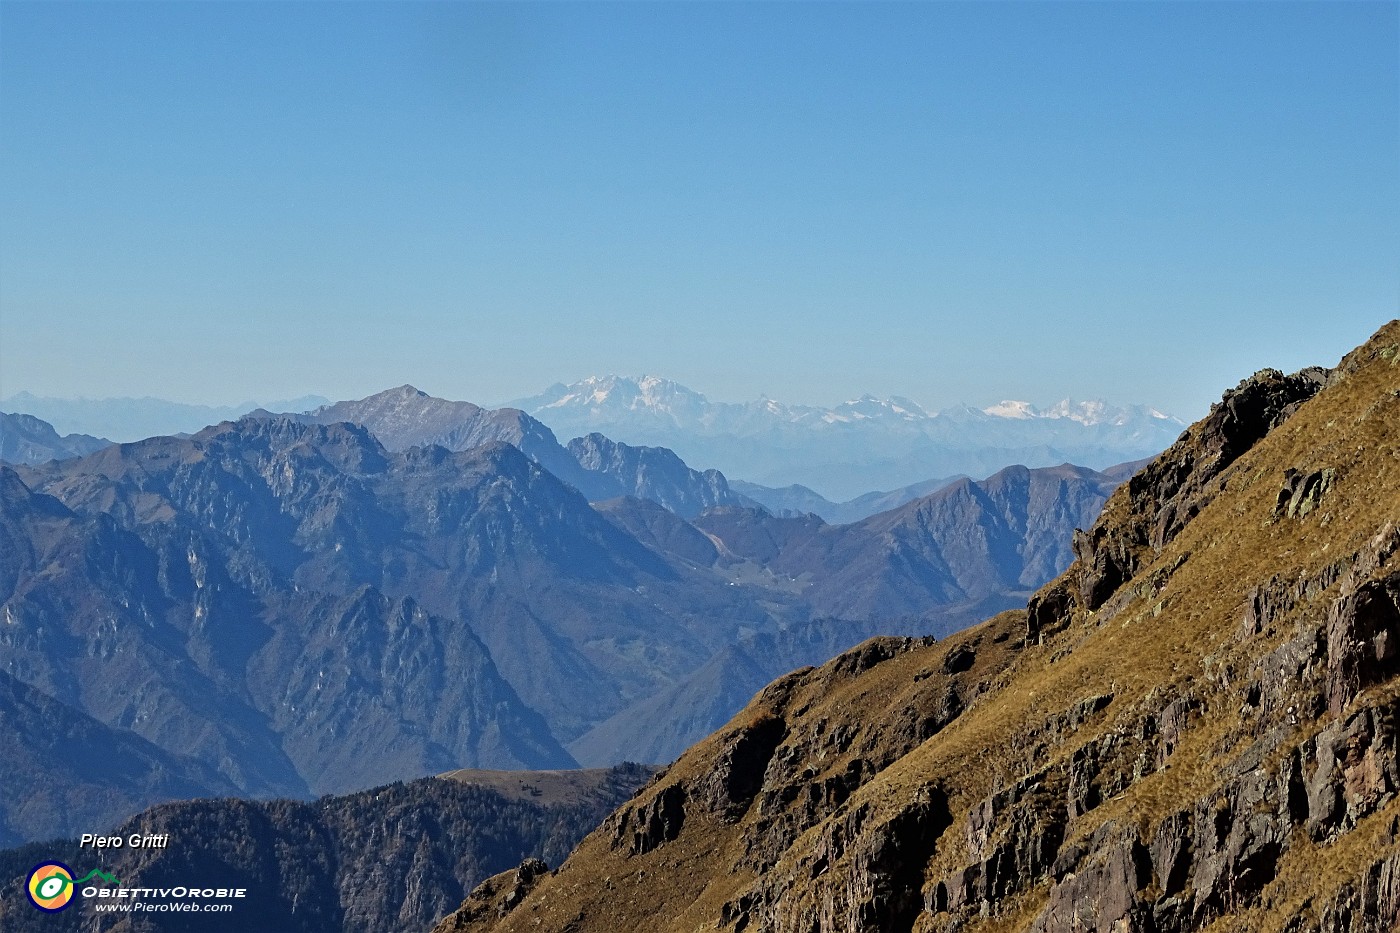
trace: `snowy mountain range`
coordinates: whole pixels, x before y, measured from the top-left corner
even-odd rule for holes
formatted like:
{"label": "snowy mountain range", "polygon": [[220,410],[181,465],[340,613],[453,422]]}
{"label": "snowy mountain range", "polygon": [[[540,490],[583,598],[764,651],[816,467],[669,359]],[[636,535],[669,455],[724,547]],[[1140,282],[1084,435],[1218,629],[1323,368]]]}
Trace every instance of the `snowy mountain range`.
{"label": "snowy mountain range", "polygon": [[676,382],[654,376],[629,377],[608,375],[587,378],[570,385],[556,384],[540,394],[508,403],[538,418],[563,438],[597,431],[625,443],[669,447],[691,464],[719,469],[729,476],[764,485],[802,484],[832,498],[846,498],[878,489],[902,487],[938,476],[986,475],[1012,462],[1035,467],[1071,462],[1098,468],[1155,454],[1170,444],[1185,426],[1182,421],[1147,405],[1113,406],[1101,401],[1063,401],[1043,407],[1012,399],[981,409],[965,405],[931,411],[904,397],[879,398],[868,395],[830,408],[786,403],[764,397],[747,403],[716,402]]}
{"label": "snowy mountain range", "polygon": [[980,410],[961,405],[931,413],[912,400],[898,396],[880,398],[867,394],[832,408],[788,404],[764,397],[749,403],[712,402],[704,395],[670,380],[654,376],[627,377],[608,375],[589,377],[570,385],[556,384],[539,395],[508,403],[533,415],[550,414],[558,420],[582,415],[598,425],[627,415],[722,433],[767,419],[774,422],[835,424],[869,420],[929,421],[940,418],[966,418],[969,414],[1013,420],[1067,419],[1085,426],[1103,425],[1126,426],[1142,419],[1169,422],[1179,434],[1184,422],[1148,406],[1113,407],[1102,401],[1077,402],[1067,399],[1042,409],[1026,401],[1006,400]]}

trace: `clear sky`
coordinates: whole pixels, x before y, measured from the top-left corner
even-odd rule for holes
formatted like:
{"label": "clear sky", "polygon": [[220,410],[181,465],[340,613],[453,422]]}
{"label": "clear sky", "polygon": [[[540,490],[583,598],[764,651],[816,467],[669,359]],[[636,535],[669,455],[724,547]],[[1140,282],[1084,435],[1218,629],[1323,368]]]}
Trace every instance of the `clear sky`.
{"label": "clear sky", "polygon": [[1330,363],[1400,311],[1400,6],[1393,3],[930,3],[880,4],[0,3],[0,394],[149,395],[210,404],[315,393],[345,399],[409,381],[435,394],[492,403],[600,372],[663,374],[719,399],[832,403],[865,392],[906,395],[926,405],[1092,397],[1151,404],[1190,418],[1254,368]]}

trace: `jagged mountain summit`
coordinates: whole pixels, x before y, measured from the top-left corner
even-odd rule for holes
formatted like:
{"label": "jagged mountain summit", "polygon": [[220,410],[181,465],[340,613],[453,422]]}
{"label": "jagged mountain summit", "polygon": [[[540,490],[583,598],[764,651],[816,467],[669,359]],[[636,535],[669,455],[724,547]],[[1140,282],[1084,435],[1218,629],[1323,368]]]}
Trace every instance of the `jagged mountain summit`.
{"label": "jagged mountain summit", "polygon": [[732,491],[724,475],[716,470],[694,471],[671,451],[664,448],[632,446],[618,443],[598,433],[570,440],[567,449],[582,469],[599,477],[599,485],[606,479],[615,484],[619,494],[652,501],[685,518],[693,518],[709,508],[745,505],[746,500]]}
{"label": "jagged mountain summit", "polygon": [[780,488],[800,483],[836,500],[850,499],[875,489],[896,489],[942,476],[985,476],[1013,462],[1037,468],[1071,462],[1097,469],[1154,455],[1176,439],[1184,423],[1149,406],[1112,407],[1102,402],[1062,402],[1042,409],[1025,402],[1005,402],[982,409],[962,405],[931,413],[909,399],[866,396],[831,408],[786,404],[765,398],[742,404],[716,402],[665,378],[604,376],[552,387],[539,395],[512,403],[565,436],[599,432],[624,443],[667,447],[687,461],[719,469],[730,478]]}
{"label": "jagged mountain summit", "polygon": [[494,441],[509,443],[594,502],[628,495],[653,500],[689,516],[708,506],[738,504],[744,500],[729,491],[725,478],[716,471],[696,472],[668,450],[628,446],[595,434],[572,440],[567,447],[561,446],[551,429],[516,408],[487,409],[469,402],[440,399],[406,384],[359,400],[338,402],[307,413],[281,415],[303,422],[325,424],[348,422],[366,427],[390,451],[434,445],[461,452]]}
{"label": "jagged mountain summit", "polygon": [[479,887],[437,933],[529,931],[844,933],[990,933],[994,931],[1133,933],[1383,933],[1400,925],[1400,479],[1400,321],[1392,321],[1332,370],[1264,371],[1241,383],[1169,449],[1115,491],[1092,528],[1075,536],[1073,565],[1028,602],[944,641],[877,638],[821,667],[799,670],[772,683],[723,729],[701,742],[587,838],[557,873],[506,872]]}

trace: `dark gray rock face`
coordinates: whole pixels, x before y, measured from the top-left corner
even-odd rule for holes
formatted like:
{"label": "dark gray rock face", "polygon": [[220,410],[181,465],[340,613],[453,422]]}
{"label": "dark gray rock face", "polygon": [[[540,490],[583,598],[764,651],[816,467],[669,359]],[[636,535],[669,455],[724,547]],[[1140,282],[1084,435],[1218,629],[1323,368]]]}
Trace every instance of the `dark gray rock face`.
{"label": "dark gray rock face", "polygon": [[1071,930],[1087,933],[1145,933],[1152,929],[1150,915],[1140,904],[1136,895],[1150,883],[1152,874],[1148,850],[1130,833],[1116,834],[1110,823],[1109,831],[1100,834],[1089,847],[1094,854],[1080,865],[1076,872],[1063,878],[1052,890],[1047,905],[1030,925],[1030,933],[1054,933]]}
{"label": "dark gray rock face", "polygon": [[1360,691],[1400,673],[1400,573],[1394,573],[1382,579],[1368,580],[1333,604],[1327,619],[1327,638],[1329,673],[1327,693],[1329,709],[1335,714],[1339,714]]}
{"label": "dark gray rock face", "polygon": [[615,846],[633,855],[641,855],[677,838],[684,824],[687,790],[679,784],[667,788],[650,801],[632,810],[621,810],[608,821],[607,826],[613,837]]}

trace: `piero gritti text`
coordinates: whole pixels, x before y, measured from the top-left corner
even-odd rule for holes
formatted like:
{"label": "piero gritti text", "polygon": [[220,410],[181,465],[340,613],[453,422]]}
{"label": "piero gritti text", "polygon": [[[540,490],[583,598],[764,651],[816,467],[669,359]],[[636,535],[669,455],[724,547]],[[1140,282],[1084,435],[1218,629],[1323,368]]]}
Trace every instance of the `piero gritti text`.
{"label": "piero gritti text", "polygon": [[137,849],[165,849],[169,845],[170,833],[133,833],[126,836],[112,835],[82,834],[79,841],[79,848],[112,849],[126,848]]}

